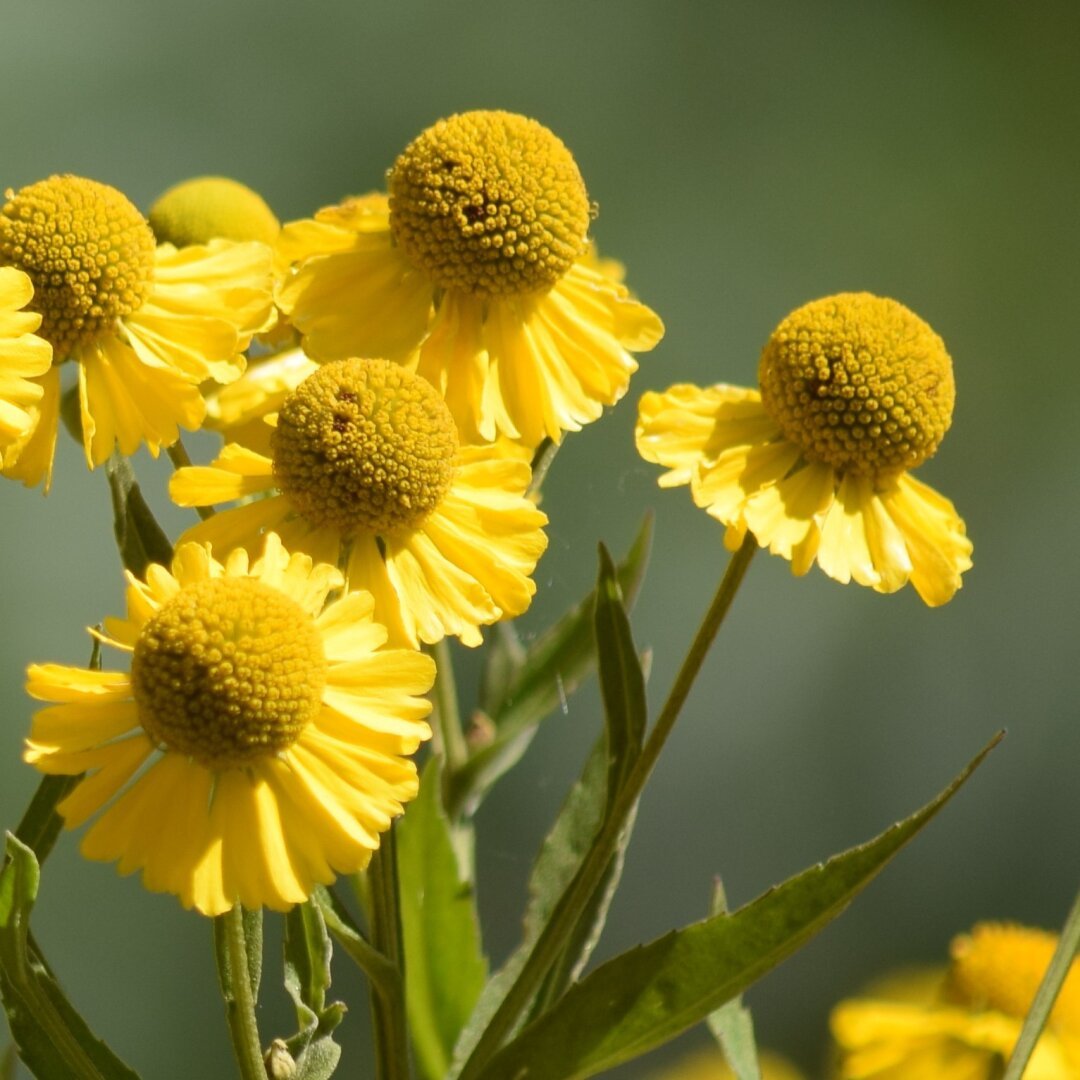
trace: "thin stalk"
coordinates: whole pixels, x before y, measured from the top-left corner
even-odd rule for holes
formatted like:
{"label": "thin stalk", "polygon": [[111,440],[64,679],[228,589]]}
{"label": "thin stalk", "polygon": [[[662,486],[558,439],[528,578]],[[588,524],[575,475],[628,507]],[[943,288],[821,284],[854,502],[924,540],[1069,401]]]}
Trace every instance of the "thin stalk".
{"label": "thin stalk", "polygon": [[518,976],[488,1024],[461,1073],[459,1080],[474,1080],[511,1033],[529,1005],[573,929],[583,906],[599,887],[626,824],[637,803],[743,579],[758,544],[749,532],[739,550],[733,555],[674,682],[656,722],[627,780],[616,796],[612,809],[576,874],[554,908],[551,918],[537,939]]}
{"label": "thin stalk", "polygon": [[213,923],[218,974],[224,1000],[231,1040],[242,1080],[267,1080],[255,1013],[255,1001],[251,981],[247,942],[241,906],[237,904],[227,912],[215,918]]}
{"label": "thin stalk", "polygon": [[445,637],[432,648],[436,664],[437,672],[434,690],[438,745],[442,751],[444,767],[444,784],[449,786],[454,775],[468,761],[469,751],[461,723],[452,657],[448,641]]}
{"label": "thin stalk", "polygon": [[[173,465],[175,471],[185,467],[189,467],[193,464],[180,437],[174,443],[166,448],[167,453]],[[194,507],[201,519],[205,520],[215,514],[215,509],[211,506]]]}
{"label": "thin stalk", "polygon": [[1079,891],[1063,927],[1058,945],[1036,994],[1006,1069],[1003,1080],[1020,1080],[1051,1012],[1055,1001],[1080,947],[1080,893]]}
{"label": "thin stalk", "polygon": [[370,891],[369,929],[373,945],[400,976],[392,985],[388,980],[376,985],[377,992],[371,995],[376,1064],[375,1080],[410,1080],[410,1074],[404,993],[404,970],[400,903],[398,884],[395,831],[393,825],[382,837],[379,849],[374,853],[368,872]]}

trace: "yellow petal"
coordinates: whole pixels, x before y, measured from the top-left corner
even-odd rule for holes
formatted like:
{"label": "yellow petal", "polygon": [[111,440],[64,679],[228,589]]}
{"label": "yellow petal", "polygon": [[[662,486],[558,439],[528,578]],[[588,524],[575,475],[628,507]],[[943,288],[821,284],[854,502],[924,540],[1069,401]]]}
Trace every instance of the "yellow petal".
{"label": "yellow petal", "polygon": [[57,702],[119,702],[131,698],[132,691],[129,674],[123,672],[99,671],[73,667],[52,663],[30,665],[27,670],[27,693],[36,699]]}
{"label": "yellow petal", "polygon": [[115,337],[104,336],[79,351],[79,384],[84,446],[88,464],[92,467],[102,464],[118,445],[122,454],[131,455],[143,442],[154,456],[165,446],[171,445],[179,436],[178,426],[196,430],[205,414],[205,406],[197,387],[171,369],[151,367],[141,362],[131,348]]}
{"label": "yellow petal", "polygon": [[59,367],[53,366],[37,380],[42,389],[42,395],[36,406],[28,410],[32,416],[32,425],[24,435],[5,450],[3,458],[3,475],[21,481],[27,486],[34,486],[43,481],[46,494],[51,486],[52,471],[59,421],[61,394]]}
{"label": "yellow petal", "polygon": [[922,599],[930,606],[938,606],[949,601],[962,584],[961,574],[972,567],[972,544],[966,535],[964,523],[949,500],[908,474],[902,474],[895,486],[881,494],[881,501],[886,511],[903,535],[912,566],[911,581]]}

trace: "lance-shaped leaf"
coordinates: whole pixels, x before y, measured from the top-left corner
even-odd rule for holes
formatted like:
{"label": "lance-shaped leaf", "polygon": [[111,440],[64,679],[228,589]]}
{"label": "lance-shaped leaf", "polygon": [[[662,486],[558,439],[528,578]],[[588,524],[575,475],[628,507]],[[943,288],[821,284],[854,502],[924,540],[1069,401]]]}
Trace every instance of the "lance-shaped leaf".
{"label": "lance-shaped leaf", "polygon": [[446,1075],[455,1043],[471,1013],[487,977],[487,963],[482,954],[473,887],[460,874],[447,819],[439,796],[441,780],[439,760],[431,757],[424,770],[419,794],[397,826],[398,867],[406,967],[406,1002],[410,1031],[420,1071],[430,1080],[439,1080]]}
{"label": "lance-shaped leaf", "polygon": [[295,1065],[295,1072],[286,1069],[282,1072],[295,1080],[325,1080],[333,1074],[342,1051],[331,1035],[344,1016],[345,1006],[340,1003],[326,1004],[326,994],[331,984],[330,966],[332,946],[321,911],[315,903],[309,901],[291,908],[285,919],[284,950],[284,986],[294,1002],[299,1026],[299,1033],[283,1043]]}
{"label": "lance-shaped leaf", "polygon": [[40,884],[40,867],[31,849],[9,833],[7,837],[7,861],[0,875],[0,993],[19,1055],[36,1076],[94,1080],[138,1080],[138,1076],[92,1033],[82,1018],[68,1001],[29,938],[29,918]]}
{"label": "lance-shaped leaf", "polygon": [[127,458],[115,452],[107,461],[105,470],[110,490],[114,514],[114,531],[123,566],[133,574],[142,578],[148,564],[154,562],[169,566],[173,552],[171,544],[146,502]]}
{"label": "lance-shaped leaf", "polygon": [[[595,660],[594,618],[596,597],[595,590],[534,642],[522,658],[518,652],[516,638],[494,637],[492,663],[498,668],[498,678],[488,672],[480,705],[492,728],[491,742],[476,752],[452,779],[446,803],[455,815],[470,807],[522,756],[541,721],[564,703],[590,672]],[[631,548],[616,570],[619,588],[626,605],[631,606],[643,579],[651,540],[652,518],[646,516]]]}
{"label": "lance-shaped leaf", "polygon": [[[484,1028],[519,976],[525,962],[556,907],[589,852],[612,807],[613,799],[640,754],[646,719],[645,684],[618,585],[617,574],[606,549],[600,548],[600,568],[594,606],[594,629],[602,694],[605,705],[605,730],[587,760],[581,777],[571,790],[541,848],[530,877],[522,943],[498,973],[488,983],[455,1051],[454,1076],[472,1051]],[[595,947],[622,871],[624,853],[634,824],[631,813],[605,873],[596,888],[580,907],[573,925],[526,1015],[541,1011],[560,996],[568,983],[579,975]]]}
{"label": "lance-shaped leaf", "polygon": [[610,960],[568,991],[552,1009],[523,1030],[477,1073],[484,1080],[526,1076],[531,1080],[580,1080],[642,1055],[686,1030],[741,992],[802,945],[840,913],[908,841],[939,812],[999,740],[998,735],[936,799],[873,840],[800,873],[731,915],[716,915]]}

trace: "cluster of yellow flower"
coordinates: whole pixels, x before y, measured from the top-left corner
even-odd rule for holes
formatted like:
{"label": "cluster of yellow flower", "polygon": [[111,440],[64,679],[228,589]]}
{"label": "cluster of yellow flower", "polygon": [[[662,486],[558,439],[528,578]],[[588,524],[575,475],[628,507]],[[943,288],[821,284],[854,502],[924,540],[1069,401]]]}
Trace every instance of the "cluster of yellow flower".
{"label": "cluster of yellow flower", "polygon": [[[363,868],[391,821],[418,789],[411,755],[426,737],[433,664],[418,648],[450,636],[476,646],[483,626],[521,614],[530,603],[547,520],[532,496],[530,462],[541,445],[594,420],[625,394],[636,360],[662,338],[662,321],[626,289],[619,265],[599,259],[588,234],[594,211],[576,164],[562,141],[534,120],[486,110],[442,119],[412,142],[388,171],[388,192],[354,197],[283,227],[256,194],[226,179],[193,180],[165,194],[145,217],[116,189],[65,174],[8,193],[0,212],[0,465],[4,475],[48,488],[61,414],[78,430],[91,468],[145,445],[154,456],[167,447],[178,464],[169,491],[179,505],[200,508],[202,520],[181,537],[170,569],[152,563],[142,580],[129,573],[127,619],[107,620],[99,640],[131,654],[131,674],[34,665],[28,691],[49,704],[36,714],[25,757],[45,773],[86,776],[59,808],[72,828],[100,812],[82,848],[210,915],[241,904],[285,909],[337,874]],[[694,500],[726,525],[729,548],[751,535],[803,574],[815,561],[830,576],[890,593],[910,581],[929,605],[948,601],[970,564],[971,546],[952,504],[908,474],[935,451],[952,417],[952,365],[939,337],[901,304],[865,294],[841,294],[803,306],[779,324],[761,355],[760,390],[680,385],[642,397],[637,437],[640,454],[667,467],[661,485],[689,484]],[[178,432],[207,424],[226,439],[211,465],[185,463]]]}
{"label": "cluster of yellow flower", "polygon": [[[993,1080],[1001,1076],[1058,941],[1055,935],[1013,924],[982,923],[952,941],[949,966],[901,970],[874,982],[859,997],[841,1002],[831,1013],[833,1048],[826,1074],[836,1080]],[[1075,960],[1024,1073],[1026,1080],[1073,1080],[1080,1075],[1080,960]],[[718,1050],[699,1052],[657,1075],[654,1080],[730,1080],[734,1076]],[[762,1080],[802,1080],[802,1073],[780,1056],[764,1052],[760,1062]]]}

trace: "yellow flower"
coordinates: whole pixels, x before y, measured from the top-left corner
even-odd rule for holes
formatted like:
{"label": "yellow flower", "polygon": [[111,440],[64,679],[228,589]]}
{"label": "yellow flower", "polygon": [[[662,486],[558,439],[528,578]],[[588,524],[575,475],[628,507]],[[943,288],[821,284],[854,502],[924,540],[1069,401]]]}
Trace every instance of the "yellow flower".
{"label": "yellow flower", "polygon": [[466,441],[492,441],[499,432],[532,448],[595,419],[622,396],[637,365],[630,351],[650,350],[663,335],[662,321],[591,257],[587,234],[592,212],[583,181],[570,152],[554,134],[534,120],[502,111],[477,111],[454,115],[428,128],[403,151],[389,172],[389,200],[351,200],[284,228],[278,250],[294,267],[278,288],[277,301],[303,335],[305,349],[316,361],[375,355],[403,362],[419,348],[416,370],[442,391]]}
{"label": "yellow flower", "polygon": [[947,602],[961,585],[961,574],[971,567],[971,544],[952,503],[908,473],[934,453],[951,421],[955,393],[951,361],[940,338],[919,318],[898,302],[864,293],[844,293],[809,303],[784,318],[763,349],[759,366],[760,392],[722,384],[706,388],[678,384],[662,394],[646,393],[640,402],[636,444],[643,458],[668,467],[660,486],[690,485],[694,501],[727,526],[725,542],[734,551],[749,530],[761,545],[791,561],[793,573],[802,575],[816,562],[832,578],[892,593],[910,580],[923,600],[933,607]]}
{"label": "yellow flower", "polygon": [[[717,1048],[707,1048],[690,1054],[654,1075],[653,1080],[734,1080],[735,1074],[727,1064],[721,1051]],[[803,1080],[803,1074],[784,1058],[769,1051],[762,1051],[759,1056],[760,1071],[762,1080]]]}
{"label": "yellow flower", "polygon": [[468,646],[482,641],[478,627],[525,611],[536,588],[530,576],[546,545],[544,514],[525,496],[531,474],[524,450],[500,444],[462,447],[446,404],[428,382],[391,361],[350,359],[320,366],[282,404],[273,434],[271,457],[231,443],[210,466],[179,469],[171,478],[170,495],[181,506],[200,506],[267,493],[274,494],[217,514],[190,529],[183,538],[225,547],[253,545],[263,530],[276,530],[291,549],[306,551],[315,558],[346,567],[347,587],[368,589],[376,598],[376,617],[389,628],[392,640],[414,646],[455,634]]}
{"label": "yellow flower", "polygon": [[264,244],[221,241],[179,249],[167,244],[156,246],[149,224],[118,190],[92,181],[64,174],[7,193],[0,211],[0,264],[21,268],[34,284],[33,310],[42,316],[40,335],[52,345],[54,366],[37,380],[42,392],[32,432],[19,443],[5,463],[4,473],[31,485],[50,480],[61,396],[60,364],[76,361],[84,448],[89,466],[101,465],[117,447],[128,455],[144,442],[153,455],[179,437],[178,427],[198,428],[206,411],[198,386],[203,380],[231,381],[244,369],[243,353],[253,333],[270,324],[273,314],[270,284],[271,254]]}
{"label": "yellow flower", "polygon": [[[841,1080],[990,1080],[1001,1075],[1057,942],[1055,935],[1010,924],[983,923],[953,941],[951,966],[938,981],[937,995],[927,995],[924,980],[909,991],[904,983],[838,1004],[831,1015],[831,1028],[838,1051],[837,1077]],[[1080,1075],[1080,963],[1075,962],[1024,1074],[1026,1080],[1073,1080]]]}
{"label": "yellow flower", "polygon": [[356,591],[324,607],[327,595],[342,584],[338,570],[284,550],[276,535],[267,537],[263,556],[251,566],[245,551],[233,551],[222,566],[199,544],[179,546],[170,570],[151,564],[144,583],[129,575],[127,618],[106,620],[105,642],[132,654],[130,674],[43,664],[28,668],[28,693],[53,704],[36,713],[24,758],[46,774],[87,775],[58,808],[72,829],[102,810],[81,844],[87,858],[118,862],[121,874],[140,870],[147,889],[175,893],[185,906],[215,916],[237,904],[285,909],[309,896],[314,886],[365,867],[382,834],[417,791],[417,770],[408,758],[429,735],[425,694],[434,680],[434,663],[416,651],[385,648],[386,629],[372,619],[372,596]]}
{"label": "yellow flower", "polygon": [[0,267],[0,465],[4,464],[4,451],[30,431],[36,418],[34,412],[44,394],[38,379],[49,371],[52,363],[52,350],[48,343],[33,332],[41,325],[41,315],[22,310],[31,300],[34,291],[30,279],[22,272],[10,267]]}
{"label": "yellow flower", "polygon": [[186,180],[170,188],[153,203],[148,214],[149,223],[159,243],[166,242],[182,247],[193,244],[203,244],[218,238],[240,241],[258,241],[268,245],[273,244],[280,229],[279,221],[259,194],[243,184],[225,177],[207,176]]}

